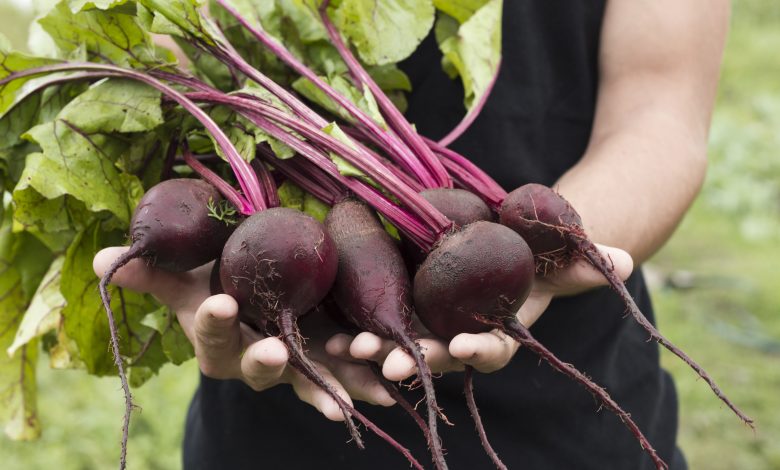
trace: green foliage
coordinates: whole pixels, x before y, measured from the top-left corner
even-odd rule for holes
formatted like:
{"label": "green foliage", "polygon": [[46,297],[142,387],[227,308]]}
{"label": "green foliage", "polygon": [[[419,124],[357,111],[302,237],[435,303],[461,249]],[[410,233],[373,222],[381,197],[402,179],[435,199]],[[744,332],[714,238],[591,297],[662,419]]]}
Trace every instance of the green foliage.
{"label": "green foliage", "polygon": [[136,67],[146,65],[152,65],[158,62],[151,38],[138,21],[133,10],[129,11],[122,9],[104,11],[100,10],[89,10],[74,12],[66,2],[61,2],[44,17],[39,22],[64,55],[78,53],[83,49],[90,60]]}
{"label": "green foliage", "polygon": [[40,424],[37,411],[37,396],[35,370],[37,364],[38,344],[36,339],[16,348],[12,348],[18,327],[23,321],[27,309],[34,294],[34,288],[40,281],[52,255],[27,234],[17,234],[12,231],[12,210],[6,207],[0,215],[2,220],[0,227],[0,385],[0,422],[5,424],[5,434],[13,439],[20,440],[35,439],[40,433]]}
{"label": "green foliage", "polygon": [[411,55],[428,33],[433,25],[435,14],[435,9],[431,0],[342,0],[336,8],[333,17],[338,29],[346,35],[357,50],[361,59],[367,64],[378,65],[398,62]]}
{"label": "green foliage", "polygon": [[[436,26],[436,37],[444,57],[442,66],[451,77],[460,76],[464,87],[465,104],[468,110],[479,100],[486,91],[497,72],[501,56],[501,34],[502,0],[490,0],[459,24],[458,20],[447,15],[441,15]],[[446,11],[452,11],[461,18],[467,17],[463,10],[451,8]]]}

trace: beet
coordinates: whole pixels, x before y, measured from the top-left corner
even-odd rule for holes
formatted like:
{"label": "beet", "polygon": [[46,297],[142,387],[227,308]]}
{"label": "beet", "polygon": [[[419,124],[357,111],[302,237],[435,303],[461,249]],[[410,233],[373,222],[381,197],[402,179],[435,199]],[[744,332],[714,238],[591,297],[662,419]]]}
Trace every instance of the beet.
{"label": "beet", "polygon": [[[457,226],[462,227],[478,221],[493,221],[494,214],[483,200],[467,190],[439,188],[426,190],[419,193],[423,197],[450,220],[454,222]],[[475,368],[466,364],[464,372],[464,394],[467,406],[474,422],[477,433],[484,450],[496,467],[502,470],[507,468],[491,445],[488,438],[475,401],[472,378]],[[419,248],[413,247],[417,249],[411,253],[419,253],[418,264],[424,260],[424,256]]]}
{"label": "beet", "polygon": [[395,242],[385,230],[377,217],[365,203],[348,199],[337,204],[329,211],[325,224],[337,247],[339,260],[338,271],[332,294],[337,305],[346,318],[360,329],[394,341],[415,360],[418,370],[418,377],[425,391],[428,416],[428,431],[426,435],[436,469],[447,469],[437,428],[437,418],[440,413],[436,400],[431,370],[425,360],[411,326],[411,289],[409,277],[403,259]]}
{"label": "beet", "polygon": [[476,222],[465,227],[460,231],[445,238],[439,246],[431,252],[416,274],[414,281],[414,301],[417,314],[425,326],[435,335],[448,341],[461,333],[479,333],[493,329],[479,318],[498,318],[513,317],[530,292],[534,276],[533,261],[531,251],[521,237],[506,227],[490,222]]}
{"label": "beet", "polygon": [[328,384],[304,352],[296,319],[313,309],[322,301],[332,286],[336,276],[338,261],[336,246],[324,227],[313,217],[289,208],[272,208],[252,215],[238,227],[225,245],[219,267],[222,289],[238,301],[240,320],[268,335],[280,335],[290,353],[290,364],[330,396],[340,407],[351,436],[361,449],[363,444],[357,428],[352,420],[353,416],[407,457],[418,468],[422,468],[409,452],[341,398],[332,386]]}
{"label": "beet", "polygon": [[266,332],[266,322],[278,323],[279,316],[286,316],[293,320],[311,310],[325,297],[334,280],[337,266],[337,257],[333,241],[315,219],[296,210],[285,208],[272,208],[252,215],[237,228],[224,247],[219,268],[222,287],[225,293],[235,298],[240,306],[239,317],[241,321],[262,332]]}
{"label": "beet", "polygon": [[531,250],[522,238],[508,227],[488,222],[475,222],[443,240],[420,267],[414,279],[414,296],[416,311],[421,320],[432,333],[448,341],[460,333],[479,333],[498,328],[546,361],[550,366],[581,384],[609,409],[619,416],[651,457],[659,468],[666,468],[665,464],[627,413],[618,406],[604,390],[571,365],[563,362],[534,338],[525,326],[517,320],[516,313],[530,292],[533,283],[535,268]]}
{"label": "beet", "polygon": [[586,259],[605,277],[609,284],[618,294],[635,320],[649,333],[651,339],[662,345],[689,365],[710,387],[718,398],[724,402],[736,415],[752,428],[753,420],[747,416],[726,397],[706,371],[675,345],[661,334],[641,312],[622,281],[615,273],[611,262],[604,258],[598,249],[586,236],[581,218],[574,208],[561,196],[553,190],[540,184],[528,184],[511,192],[504,201],[500,210],[501,223],[511,228],[527,240],[534,254],[537,273],[548,274],[569,266],[578,259]]}
{"label": "beet", "polygon": [[[418,193],[457,227],[462,227],[477,221],[493,221],[495,216],[483,200],[467,190],[447,188],[436,188],[422,191]],[[404,237],[402,241],[402,248],[407,267],[410,273],[414,273],[428,254],[410,240]]]}
{"label": "beet", "polygon": [[494,221],[494,214],[481,198],[466,190],[460,189],[442,188],[425,190],[418,193],[457,226],[462,227],[477,221]]}
{"label": "beet", "polygon": [[218,204],[223,198],[212,185],[201,180],[191,179],[173,179],[164,181],[154,186],[143,196],[133,214],[130,225],[131,248],[113,263],[100,280],[99,290],[108,318],[111,335],[111,345],[115,363],[118,369],[125,396],[125,410],[120,467],[125,467],[130,414],[134,407],[120,353],[116,325],[110,303],[111,299],[107,287],[116,271],[133,259],[143,257],[149,264],[174,272],[188,271],[217,258],[230,234],[231,227],[209,215],[208,203]]}

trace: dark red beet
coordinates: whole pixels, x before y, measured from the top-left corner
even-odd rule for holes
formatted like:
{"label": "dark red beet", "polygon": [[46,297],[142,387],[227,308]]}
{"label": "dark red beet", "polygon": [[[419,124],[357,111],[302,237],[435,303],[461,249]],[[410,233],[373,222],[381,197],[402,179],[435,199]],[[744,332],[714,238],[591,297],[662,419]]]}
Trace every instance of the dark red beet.
{"label": "dark red beet", "polygon": [[328,292],[335,277],[337,258],[332,239],[325,233],[321,224],[311,217],[293,209],[283,208],[273,208],[254,214],[240,225],[225,245],[220,262],[220,276],[222,287],[225,293],[235,298],[240,306],[240,320],[258,330],[265,333],[267,319],[276,324],[278,315],[285,310],[297,317],[304,314],[316,306]]}
{"label": "dark red beet", "polygon": [[508,195],[501,206],[500,215],[501,223],[514,230],[527,240],[534,254],[537,272],[547,274],[566,267],[578,258],[585,258],[604,275],[610,285],[618,294],[634,318],[650,335],[651,339],[662,345],[689,365],[711,388],[717,397],[721,400],[741,419],[752,428],[753,420],[747,416],[726,397],[706,371],[658,331],[641,312],[620,278],[615,274],[612,264],[602,256],[598,249],[586,236],[581,219],[575,210],[564,198],[548,187],[537,184],[528,184],[515,190]]}
{"label": "dark red beet", "polygon": [[543,359],[555,369],[583,385],[607,407],[620,417],[661,469],[666,466],[627,413],[614,402],[605,391],[571,365],[564,363],[531,336],[530,332],[517,320],[516,313],[528,295],[532,286],[535,271],[532,253],[523,239],[510,229],[490,222],[477,222],[448,237],[432,252],[420,267],[414,280],[414,295],[416,311],[421,320],[432,333],[449,341],[459,333],[477,333],[499,328]]}
{"label": "dark red beet", "polygon": [[[447,218],[454,223],[456,227],[462,227],[477,221],[494,221],[494,214],[481,198],[466,190],[446,188],[426,189],[418,194],[425,199]],[[404,237],[403,242],[403,252],[410,273],[414,273],[418,267],[425,259],[427,254],[415,244]]]}
{"label": "dark red beet", "polygon": [[481,198],[466,190],[461,189],[439,188],[425,190],[419,193],[423,197],[457,226],[462,227],[477,221],[494,221],[494,214]]}
{"label": "dark red beet", "polygon": [[422,468],[409,452],[342,399],[325,380],[311,361],[304,353],[296,319],[317,306],[329,291],[336,277],[338,258],[335,244],[322,225],[312,217],[290,208],[272,208],[252,215],[238,227],[225,245],[220,262],[220,277],[223,290],[236,299],[240,307],[239,316],[242,321],[270,335],[279,334],[290,352],[290,364],[332,397],[340,407],[351,435],[359,447],[363,447],[359,432],[352,420],[353,416],[400,451],[418,468]]}
{"label": "dark red beet", "polygon": [[126,464],[126,450],[130,416],[133,404],[120,353],[116,326],[110,303],[110,296],[107,287],[116,271],[133,259],[143,257],[151,264],[166,270],[177,272],[191,270],[216,258],[230,234],[231,228],[223,222],[209,216],[208,203],[218,204],[223,198],[212,185],[201,180],[191,179],[172,179],[157,184],[144,195],[134,213],[130,225],[130,238],[132,242],[130,249],[116,260],[100,280],[99,289],[108,318],[111,332],[111,346],[124,391],[126,405],[124,421],[120,467],[124,468]]}
{"label": "dark red beet", "polygon": [[465,227],[461,231],[449,236],[431,253],[420,267],[414,279],[414,300],[416,312],[425,326],[435,335],[448,341],[460,333],[477,333],[491,331],[491,327],[480,321],[477,317],[500,318],[514,315],[529,294],[533,283],[534,271],[531,251],[521,237],[506,227],[490,222],[476,222]]}
{"label": "dark red beet", "polygon": [[411,297],[409,276],[397,245],[368,206],[356,200],[345,200],[335,205],[329,212],[325,224],[337,247],[339,260],[338,272],[332,292],[334,300],[347,319],[360,329],[394,341],[415,360],[418,368],[418,377],[424,388],[428,412],[428,441],[436,468],[441,469],[447,468],[437,430],[437,418],[440,412],[436,402],[431,371],[416,341],[411,326]]}
{"label": "dark red beet", "polygon": [[[477,221],[493,221],[494,214],[483,200],[467,190],[442,188],[425,190],[420,193],[423,197],[457,226],[462,227]],[[476,430],[483,448],[496,467],[503,470],[507,468],[493,448],[488,439],[477,407],[472,383],[473,367],[466,365],[464,375],[464,392],[466,403],[475,425]],[[420,254],[418,264],[424,260],[424,254],[414,245],[415,252]]]}

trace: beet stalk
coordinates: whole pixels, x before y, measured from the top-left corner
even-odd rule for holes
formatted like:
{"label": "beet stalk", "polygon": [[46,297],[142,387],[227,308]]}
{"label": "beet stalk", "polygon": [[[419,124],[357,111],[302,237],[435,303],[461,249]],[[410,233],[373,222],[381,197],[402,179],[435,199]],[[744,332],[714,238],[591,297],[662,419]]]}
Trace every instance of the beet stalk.
{"label": "beet stalk", "polygon": [[418,377],[424,388],[427,407],[429,433],[427,437],[436,469],[447,469],[437,428],[437,422],[440,411],[436,402],[431,371],[416,341],[411,326],[411,287],[404,261],[395,243],[369,208],[363,203],[348,199],[335,205],[328,214],[325,224],[338,250],[339,266],[333,290],[333,297],[346,318],[360,329],[394,341],[415,360],[418,370]]}
{"label": "beet stalk", "polygon": [[172,272],[184,272],[202,265],[218,257],[224,243],[230,235],[230,227],[223,222],[209,216],[208,205],[221,202],[222,198],[216,189],[204,181],[192,179],[172,179],[160,183],[152,188],[144,195],[134,213],[130,225],[130,238],[132,243],[128,251],[114,261],[99,281],[99,291],[108,317],[112,351],[125,395],[125,410],[121,448],[120,469],[125,469],[130,416],[134,407],[119,347],[119,341],[108,286],[114,274],[131,260],[142,257],[155,266]]}

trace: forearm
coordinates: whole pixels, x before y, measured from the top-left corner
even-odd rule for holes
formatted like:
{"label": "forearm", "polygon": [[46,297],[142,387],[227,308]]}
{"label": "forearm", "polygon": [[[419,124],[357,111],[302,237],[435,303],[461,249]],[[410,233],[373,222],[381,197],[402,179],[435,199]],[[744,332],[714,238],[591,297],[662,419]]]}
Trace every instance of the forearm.
{"label": "forearm", "polygon": [[670,0],[639,1],[633,0],[608,0],[601,37],[599,68],[600,80],[595,119],[590,143],[581,161],[559,180],[557,189],[569,200],[581,215],[587,232],[594,241],[626,249],[638,264],[651,256],[669,237],[700,189],[705,173],[707,140],[729,17],[729,0],[700,0],[685,2]]}
{"label": "forearm", "polygon": [[581,215],[588,235],[596,242],[624,249],[632,255],[636,264],[641,263],[654,253],[670,236],[701,187],[706,167],[706,139],[692,136],[675,123],[668,120],[656,110],[649,109],[642,115],[634,115],[630,124],[593,140],[584,158],[558,181],[556,189],[569,200]]}

